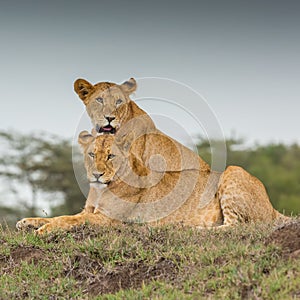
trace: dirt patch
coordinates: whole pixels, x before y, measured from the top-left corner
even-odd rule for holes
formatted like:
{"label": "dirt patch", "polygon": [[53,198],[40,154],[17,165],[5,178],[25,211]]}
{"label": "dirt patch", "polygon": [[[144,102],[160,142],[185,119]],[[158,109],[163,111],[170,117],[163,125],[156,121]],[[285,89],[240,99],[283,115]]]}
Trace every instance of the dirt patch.
{"label": "dirt patch", "polygon": [[267,244],[273,243],[282,247],[283,253],[286,256],[293,258],[300,258],[300,219],[297,219],[289,223],[284,224],[274,230],[267,240]]}
{"label": "dirt patch", "polygon": [[66,270],[66,276],[72,276],[77,280],[79,285],[86,287],[86,290],[89,295],[94,296],[101,294],[115,293],[122,289],[139,288],[141,287],[143,283],[148,283],[153,280],[173,281],[177,277],[178,271],[178,267],[176,263],[164,257],[159,258],[154,264],[149,265],[145,261],[122,263],[118,264],[112,268],[106,269],[101,263],[96,260],[94,260],[85,255],[78,254],[72,262],[73,268]]}
{"label": "dirt patch", "polygon": [[153,280],[167,280],[169,281],[175,278],[178,271],[176,265],[172,261],[162,258],[155,263],[155,264],[151,266],[147,265],[143,262],[134,263],[126,265],[122,265],[118,266],[112,270],[103,272],[89,287],[89,294],[94,295],[110,293],[115,293],[121,289],[140,288],[144,282],[146,284]]}
{"label": "dirt patch", "polygon": [[28,246],[19,246],[11,251],[11,255],[10,256],[12,260],[16,263],[18,263],[22,261],[26,261],[27,262],[36,264],[39,261],[45,258],[45,254],[43,250],[36,248],[35,248]]}

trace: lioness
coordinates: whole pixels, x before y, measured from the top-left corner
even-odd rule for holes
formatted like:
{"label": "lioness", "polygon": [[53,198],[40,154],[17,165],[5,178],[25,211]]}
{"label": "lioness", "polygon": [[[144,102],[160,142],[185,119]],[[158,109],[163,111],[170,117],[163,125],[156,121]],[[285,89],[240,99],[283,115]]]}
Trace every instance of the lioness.
{"label": "lioness", "polygon": [[[187,170],[179,172],[166,171],[162,174],[155,170],[150,170],[152,176],[146,176],[145,167],[127,147],[131,142],[127,143],[128,136],[121,138],[111,135],[101,135],[96,137],[94,151],[94,161],[100,174],[99,181],[107,185],[109,191],[98,203],[111,218],[122,218],[123,221],[134,220],[151,222],[150,224],[180,223],[191,226],[208,227],[220,226],[222,228],[239,223],[268,222],[284,217],[272,207],[263,184],[240,167],[230,166],[224,171],[219,180],[217,193],[210,200],[206,206],[199,208],[199,201],[203,192],[210,170]],[[133,185],[130,180],[132,175],[139,175],[141,182],[141,186]],[[189,183],[196,178],[193,187]],[[182,194],[185,186],[189,187]],[[125,206],[122,202],[126,201]]]}

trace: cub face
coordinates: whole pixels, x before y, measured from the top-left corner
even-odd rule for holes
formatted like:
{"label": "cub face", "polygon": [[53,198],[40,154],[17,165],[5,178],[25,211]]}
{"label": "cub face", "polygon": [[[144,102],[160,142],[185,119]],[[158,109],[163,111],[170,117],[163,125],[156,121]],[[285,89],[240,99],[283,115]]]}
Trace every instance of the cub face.
{"label": "cub face", "polygon": [[115,180],[116,174],[124,164],[126,160],[122,153],[119,149],[115,143],[115,137],[112,135],[101,135],[96,137],[86,131],[84,131],[79,134],[78,141],[82,148],[84,153],[84,162],[89,182],[94,184],[96,183],[107,184]]}
{"label": "cub face", "polygon": [[78,143],[79,143],[83,151],[84,157],[84,163],[87,175],[87,180],[88,178],[89,183],[100,183],[99,179],[100,177],[100,172],[97,171],[96,165],[94,161],[95,159],[94,148],[95,136],[86,131],[82,131],[79,135],[78,139]]}
{"label": "cub face", "polygon": [[120,85],[108,82],[101,82],[94,85],[83,79],[77,79],[74,84],[74,89],[75,91],[86,106],[87,112],[98,134],[115,134],[121,125],[123,120],[125,120],[128,113],[128,108],[127,104],[131,101],[129,95],[135,91],[137,86],[135,79],[132,78]]}
{"label": "cub face", "polygon": [[95,163],[97,166],[98,171],[102,174],[101,178],[101,182],[107,184],[115,180],[116,174],[121,166],[123,161],[121,153],[117,146],[115,144],[115,137],[112,135],[100,135],[96,137],[94,149],[95,155]]}

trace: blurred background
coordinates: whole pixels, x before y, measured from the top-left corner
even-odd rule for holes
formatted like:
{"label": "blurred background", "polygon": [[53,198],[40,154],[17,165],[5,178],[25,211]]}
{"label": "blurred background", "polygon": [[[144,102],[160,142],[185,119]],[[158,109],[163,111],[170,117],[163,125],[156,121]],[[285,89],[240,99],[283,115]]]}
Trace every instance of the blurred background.
{"label": "blurred background", "polygon": [[[80,77],[95,83],[101,81],[111,81],[119,83],[129,78],[157,77],[168,78],[187,84],[202,95],[215,113],[227,138],[228,164],[240,165],[263,181],[267,188],[274,206],[282,212],[298,214],[300,210],[300,137],[299,133],[300,89],[300,1],[294,1],[187,1],[129,1],[54,1],[49,2],[43,1],[2,1],[0,5],[0,64],[1,103],[0,116],[0,218],[2,223],[14,224],[17,219],[26,216],[46,216],[78,212],[84,204],[85,199],[75,180],[72,163],[72,142],[76,127],[84,111],[84,106],[73,91],[73,82]],[[200,155],[210,162],[210,145],[201,131],[197,142]],[[81,164],[82,156],[74,156],[74,163]],[[194,109],[199,109],[199,104],[195,101]],[[174,119],[181,118],[174,113]]]}

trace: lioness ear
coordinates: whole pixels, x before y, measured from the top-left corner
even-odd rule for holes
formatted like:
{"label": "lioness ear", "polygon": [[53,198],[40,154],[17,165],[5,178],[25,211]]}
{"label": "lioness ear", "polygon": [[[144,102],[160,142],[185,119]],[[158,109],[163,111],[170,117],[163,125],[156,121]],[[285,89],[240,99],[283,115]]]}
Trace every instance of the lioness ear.
{"label": "lioness ear", "polygon": [[83,131],[79,134],[78,139],[78,143],[83,147],[87,145],[88,144],[92,143],[94,141],[95,137],[87,131]]}
{"label": "lioness ear", "polygon": [[86,100],[87,96],[89,95],[91,91],[93,91],[94,86],[90,83],[87,81],[83,79],[77,79],[74,83],[74,89],[76,93],[77,93],[81,100],[83,100],[84,103],[87,104],[85,100]]}
{"label": "lioness ear", "polygon": [[136,90],[137,86],[136,80],[134,78],[130,78],[129,80],[124,82],[124,83],[121,84],[122,90],[129,95],[130,94],[134,92]]}

